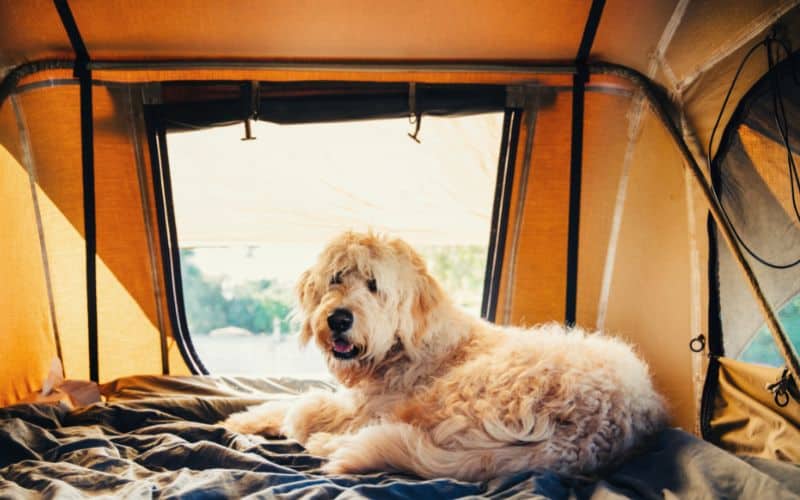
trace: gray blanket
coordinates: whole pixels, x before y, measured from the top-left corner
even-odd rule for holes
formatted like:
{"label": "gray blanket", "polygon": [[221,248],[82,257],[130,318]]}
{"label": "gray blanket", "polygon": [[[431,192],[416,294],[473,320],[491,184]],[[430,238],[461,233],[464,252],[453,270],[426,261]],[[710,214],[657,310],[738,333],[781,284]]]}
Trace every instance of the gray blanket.
{"label": "gray blanket", "polygon": [[679,430],[670,428],[655,436],[643,451],[601,478],[571,478],[540,470],[533,470],[474,484],[448,479],[425,480],[405,475],[384,473],[352,476],[332,476],[319,473],[322,460],[306,453],[295,441],[267,439],[234,434],[215,424],[229,414],[278,394],[302,392],[312,386],[326,386],[321,382],[211,377],[130,377],[103,386],[106,402],[75,410],[44,404],[21,405],[0,409],[0,498],[83,498],[90,496],[137,498],[238,498],[247,496],[259,498],[448,498],[479,497],[504,498],[747,498],[761,499],[800,498],[800,469],[791,465],[763,460],[738,458]]}

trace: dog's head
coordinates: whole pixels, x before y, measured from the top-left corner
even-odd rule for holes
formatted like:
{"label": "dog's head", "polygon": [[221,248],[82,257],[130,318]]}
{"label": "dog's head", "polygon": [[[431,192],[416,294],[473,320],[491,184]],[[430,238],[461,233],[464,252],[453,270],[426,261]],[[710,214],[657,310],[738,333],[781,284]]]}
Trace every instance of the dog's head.
{"label": "dog's head", "polygon": [[313,339],[325,355],[330,369],[341,382],[350,386],[375,373],[377,367],[403,356],[414,357],[422,346],[430,324],[430,314],[446,300],[438,283],[428,272],[424,260],[404,241],[375,234],[348,232],[332,240],[320,255],[315,265],[301,275],[297,285],[298,315],[302,321],[300,340],[304,345]]}

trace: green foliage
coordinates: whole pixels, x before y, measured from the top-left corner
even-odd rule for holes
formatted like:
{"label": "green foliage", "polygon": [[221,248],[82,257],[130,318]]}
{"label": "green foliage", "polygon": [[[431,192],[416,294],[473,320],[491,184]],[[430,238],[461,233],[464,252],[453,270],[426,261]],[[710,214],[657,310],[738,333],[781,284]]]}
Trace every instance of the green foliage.
{"label": "green foliage", "polygon": [[442,285],[451,295],[456,303],[467,309],[479,312],[483,289],[487,250],[484,246],[478,245],[448,246],[423,247],[420,252],[426,260],[431,274],[437,278]]}
{"label": "green foliage", "polygon": [[[288,318],[291,310],[292,297],[289,289],[269,280],[255,280],[244,282],[230,289],[226,287],[222,278],[205,275],[194,260],[195,252],[190,248],[181,250],[181,265],[183,281],[184,304],[190,331],[195,334],[206,334],[215,329],[230,326],[240,327],[257,334],[272,333],[277,321],[281,334],[289,333],[290,329]],[[477,313],[480,307],[483,286],[486,251],[485,247],[477,245],[465,246],[452,246],[424,247],[421,252],[428,262],[429,269],[458,304]]]}
{"label": "green foliage", "polygon": [[255,333],[273,333],[277,319],[281,335],[289,332],[289,322],[287,318],[291,309],[290,291],[274,286],[270,280],[253,280],[237,286],[228,293],[224,293],[222,279],[205,276],[193,260],[194,253],[192,249],[181,249],[181,265],[183,281],[184,303],[189,328],[192,333],[205,334],[217,328],[232,326],[243,328]]}
{"label": "green foliage", "polygon": [[[783,366],[785,363],[766,325],[759,329],[750,343],[739,357],[740,360],[774,366]],[[785,305],[778,313],[778,317],[795,349],[800,351],[800,295],[797,295]]]}

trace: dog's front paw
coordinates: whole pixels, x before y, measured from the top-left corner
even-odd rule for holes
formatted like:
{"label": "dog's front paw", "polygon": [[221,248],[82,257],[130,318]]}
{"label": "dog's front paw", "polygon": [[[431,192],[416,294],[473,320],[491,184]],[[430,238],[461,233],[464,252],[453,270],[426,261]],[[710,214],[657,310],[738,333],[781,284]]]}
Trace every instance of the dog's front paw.
{"label": "dog's front paw", "polygon": [[274,437],[282,435],[281,427],[283,426],[286,409],[286,401],[272,401],[229,416],[227,419],[220,423],[223,427],[234,432],[246,434],[257,434]]}
{"label": "dog's front paw", "polygon": [[337,435],[326,432],[318,432],[311,435],[303,446],[309,454],[321,457],[327,457],[337,448]]}
{"label": "dog's front paw", "polygon": [[368,449],[364,449],[358,446],[350,436],[336,436],[326,443],[328,450],[328,462],[322,466],[322,472],[330,474],[352,474],[372,472],[382,470],[381,464]]}

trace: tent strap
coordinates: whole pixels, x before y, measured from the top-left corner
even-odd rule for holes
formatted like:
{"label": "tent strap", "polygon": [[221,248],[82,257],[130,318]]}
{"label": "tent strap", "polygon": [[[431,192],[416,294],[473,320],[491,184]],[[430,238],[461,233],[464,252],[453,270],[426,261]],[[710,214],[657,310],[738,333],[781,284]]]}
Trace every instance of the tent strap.
{"label": "tent strap", "polygon": [[97,299],[96,261],[96,227],[93,130],[92,77],[89,67],[90,59],[86,46],[81,36],[67,0],[53,0],[76,57],[74,64],[74,74],[80,81],[80,91],[81,141],[82,165],[83,201],[86,273],[87,319],[90,379],[95,382],[99,382],[98,335]]}
{"label": "tent strap", "polygon": [[599,25],[606,0],[593,0],[576,57],[575,65],[577,70],[573,77],[570,176],[569,207],[566,283],[565,323],[570,326],[576,323],[577,301],[578,269],[582,172],[584,108],[586,84],[589,79],[589,71],[587,62]]}

